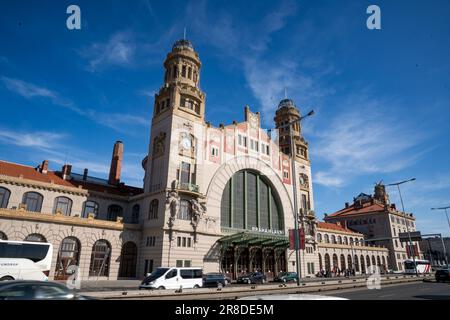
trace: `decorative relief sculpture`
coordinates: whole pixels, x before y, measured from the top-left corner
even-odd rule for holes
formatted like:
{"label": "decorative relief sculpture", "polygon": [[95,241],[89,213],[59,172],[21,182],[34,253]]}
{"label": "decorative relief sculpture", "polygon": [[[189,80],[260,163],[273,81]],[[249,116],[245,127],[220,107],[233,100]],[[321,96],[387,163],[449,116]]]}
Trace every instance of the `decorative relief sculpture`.
{"label": "decorative relief sculpture", "polygon": [[196,199],[192,199],[189,201],[191,205],[191,225],[193,226],[194,232],[194,241],[197,242],[197,228],[200,221],[203,217],[206,211],[206,207],[204,202],[200,202]]}
{"label": "decorative relief sculpture", "polygon": [[300,187],[305,189],[309,189],[309,179],[308,175],[307,175],[303,173],[302,173],[299,175]]}
{"label": "decorative relief sculpture", "polygon": [[164,155],[165,145],[166,132],[160,132],[158,136],[154,138],[153,148],[153,157],[155,158]]}
{"label": "decorative relief sculpture", "polygon": [[170,191],[167,196],[166,201],[166,205],[168,205],[170,210],[170,214],[168,224],[169,228],[172,228],[177,214],[180,201],[180,197],[176,191]]}

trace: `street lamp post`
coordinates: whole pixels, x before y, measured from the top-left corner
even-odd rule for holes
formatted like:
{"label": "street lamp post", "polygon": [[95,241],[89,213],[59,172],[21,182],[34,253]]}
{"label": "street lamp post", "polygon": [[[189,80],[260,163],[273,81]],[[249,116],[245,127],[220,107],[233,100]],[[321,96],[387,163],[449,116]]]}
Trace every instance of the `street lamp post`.
{"label": "street lamp post", "polygon": [[413,178],[408,180],[407,180],[396,183],[387,184],[386,186],[397,186],[402,206],[404,217],[403,217],[405,222],[409,239],[410,252],[413,258],[414,267],[416,275],[417,277],[418,275],[417,268],[415,258],[415,252],[411,252],[413,249],[412,241],[410,232],[409,228],[409,224],[407,220],[406,219],[406,212],[404,208],[404,205],[400,189],[400,185],[409,182],[417,180],[415,179],[417,178]]}
{"label": "street lamp post", "polygon": [[296,179],[295,158],[295,147],[293,135],[293,125],[297,123],[300,124],[301,120],[302,120],[310,116],[314,115],[314,111],[312,110],[306,114],[306,115],[279,127],[279,129],[287,127],[289,128],[290,134],[291,158],[293,194],[294,218],[294,236],[296,259],[297,281],[297,285],[300,285],[301,272],[300,257],[299,253],[300,245],[299,241],[298,212],[297,189]]}

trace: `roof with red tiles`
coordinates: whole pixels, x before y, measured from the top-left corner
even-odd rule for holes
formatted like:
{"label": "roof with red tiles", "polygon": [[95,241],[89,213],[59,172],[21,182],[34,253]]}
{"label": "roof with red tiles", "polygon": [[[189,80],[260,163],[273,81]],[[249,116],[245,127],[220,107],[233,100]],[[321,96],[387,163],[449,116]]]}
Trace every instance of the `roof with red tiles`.
{"label": "roof with red tiles", "polygon": [[11,177],[20,178],[46,183],[51,183],[67,187],[75,187],[69,181],[65,180],[55,172],[53,171],[49,171],[45,174],[40,172],[35,168],[28,166],[13,163],[2,161],[0,161],[0,175],[3,175]]}
{"label": "roof with red tiles", "polygon": [[58,171],[52,171],[48,170],[47,173],[42,173],[37,169],[32,167],[4,161],[0,161],[0,175],[2,175],[17,178],[21,178],[38,182],[53,184],[68,187],[78,188],[80,186],[85,190],[100,192],[104,192],[117,195],[128,196],[135,195],[143,193],[143,189],[122,184],[116,185],[97,184],[92,182],[73,180],[64,180],[60,172]]}
{"label": "roof with red tiles", "polygon": [[322,222],[318,222],[318,228],[322,229],[326,229],[344,232],[351,233],[359,234],[360,233],[347,228],[335,223]]}
{"label": "roof with red tiles", "polygon": [[355,207],[355,205],[354,204],[348,207],[331,214],[330,214],[326,217],[335,217],[339,216],[339,217],[351,215],[364,214],[371,213],[382,212],[386,210],[384,205],[375,201],[376,202],[368,202],[364,203],[360,206]]}

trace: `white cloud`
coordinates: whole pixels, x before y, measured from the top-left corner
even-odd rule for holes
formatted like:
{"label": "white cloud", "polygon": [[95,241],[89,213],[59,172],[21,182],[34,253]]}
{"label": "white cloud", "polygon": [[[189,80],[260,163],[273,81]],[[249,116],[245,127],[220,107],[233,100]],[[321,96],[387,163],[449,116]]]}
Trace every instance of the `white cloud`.
{"label": "white cloud", "polygon": [[340,187],[344,184],[344,180],[341,177],[335,176],[331,173],[319,171],[314,176],[314,183],[330,187]]}
{"label": "white cloud", "polygon": [[41,149],[51,149],[56,145],[60,143],[60,141],[66,137],[66,134],[54,133],[41,131],[29,132],[30,133],[22,132],[17,132],[8,130],[0,129],[0,142],[6,144],[10,144],[22,147],[29,147]]}
{"label": "white cloud", "polygon": [[99,112],[93,109],[83,109],[77,106],[74,102],[69,99],[63,98],[59,93],[44,87],[17,79],[10,78],[3,76],[1,78],[7,89],[27,99],[40,98],[50,99],[51,103],[54,105],[66,108],[97,123],[123,133],[128,132],[129,126],[149,126],[150,120],[142,116],[120,113],[113,113]]}
{"label": "white cloud", "polygon": [[114,34],[105,42],[101,43],[94,43],[80,52],[82,56],[88,59],[89,62],[88,71],[97,71],[109,65],[126,66],[133,64],[136,50],[136,44],[131,32],[122,31]]}

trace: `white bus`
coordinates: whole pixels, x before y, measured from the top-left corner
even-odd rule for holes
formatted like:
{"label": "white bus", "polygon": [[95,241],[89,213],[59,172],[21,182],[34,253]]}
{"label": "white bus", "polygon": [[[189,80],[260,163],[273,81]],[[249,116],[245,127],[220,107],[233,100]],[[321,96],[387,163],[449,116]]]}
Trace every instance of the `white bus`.
{"label": "white bus", "polygon": [[53,247],[51,243],[18,241],[6,241],[0,240],[0,281],[11,280],[29,280],[48,281],[49,274],[52,260],[53,251]]}
{"label": "white bus", "polygon": [[[424,260],[416,259],[415,261],[418,275],[419,274],[426,274],[431,272],[431,265],[429,261],[428,260]],[[404,261],[405,271],[406,274],[415,274],[416,272],[414,266],[414,261],[411,259],[409,259]]]}

